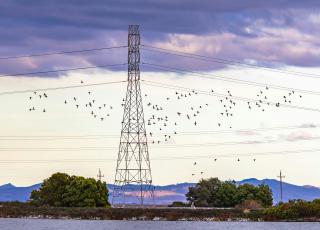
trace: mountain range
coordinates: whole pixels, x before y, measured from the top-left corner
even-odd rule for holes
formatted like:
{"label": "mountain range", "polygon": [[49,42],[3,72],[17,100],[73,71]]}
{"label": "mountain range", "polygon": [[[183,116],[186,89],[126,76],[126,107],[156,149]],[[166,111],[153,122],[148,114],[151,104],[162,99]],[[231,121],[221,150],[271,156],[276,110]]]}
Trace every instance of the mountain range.
{"label": "mountain range", "polygon": [[[174,201],[179,201],[186,202],[185,194],[187,193],[189,187],[195,186],[195,183],[179,183],[175,184],[160,186],[155,186],[155,191],[154,195],[156,204],[160,204],[163,205],[172,203]],[[286,201],[293,199],[314,200],[312,199],[320,198],[320,188],[312,186],[301,186],[288,183],[283,183],[283,200]],[[41,184],[36,184],[31,186],[25,187],[17,187],[9,183],[4,185],[0,186],[0,201],[19,201],[24,202],[28,200],[32,190],[40,188]],[[252,178],[236,182],[242,184],[248,183],[256,186],[260,184],[266,184],[272,189],[273,195],[274,203],[278,203],[280,200],[280,188],[279,181],[272,179],[266,179],[260,180],[253,178]],[[133,203],[135,199],[135,196],[139,190],[138,186],[132,185],[132,192],[125,197],[127,197],[126,202],[129,203]],[[115,186],[112,184],[107,184],[112,199],[112,193]]]}

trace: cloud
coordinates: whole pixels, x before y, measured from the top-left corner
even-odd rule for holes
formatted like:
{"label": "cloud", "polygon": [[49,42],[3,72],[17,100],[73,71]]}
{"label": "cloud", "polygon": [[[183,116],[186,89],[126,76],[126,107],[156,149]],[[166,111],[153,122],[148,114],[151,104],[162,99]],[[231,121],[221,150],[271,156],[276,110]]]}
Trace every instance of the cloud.
{"label": "cloud", "polygon": [[293,142],[295,141],[306,140],[310,140],[314,138],[310,133],[303,131],[297,131],[284,135],[285,134],[279,135],[279,139],[283,139],[287,141]]}
{"label": "cloud", "polygon": [[236,131],[236,134],[242,136],[256,136],[260,135],[260,133],[252,130],[240,130]]}
{"label": "cloud", "polygon": [[[126,32],[128,24],[141,24],[142,41],[147,44],[156,45],[207,55],[232,58],[240,61],[255,60],[279,63],[285,65],[308,66],[319,66],[319,30],[320,16],[319,12],[320,2],[309,0],[271,0],[267,1],[245,0],[240,1],[224,0],[204,0],[196,3],[190,0],[165,0],[161,1],[149,0],[143,0],[131,1],[127,0],[93,1],[76,0],[64,1],[60,0],[52,1],[30,0],[27,4],[16,1],[2,0],[0,4],[0,48],[1,56],[6,56],[62,50],[87,49],[94,47],[101,47],[128,44]],[[66,55],[58,57],[43,57],[39,60],[19,60],[1,61],[0,65],[2,74],[19,71],[28,71],[36,69],[53,69],[62,66],[73,66],[86,64],[97,65],[102,62],[105,64],[126,61],[126,52],[111,51],[97,54],[83,55]],[[210,63],[201,63],[170,56],[165,57],[149,53],[144,57],[151,62],[161,61],[165,64],[170,63],[181,65],[187,64],[192,70],[212,70],[226,66]]]}
{"label": "cloud", "polygon": [[303,124],[299,127],[304,128],[317,128],[318,126],[318,124],[310,123],[305,123],[307,124]]}

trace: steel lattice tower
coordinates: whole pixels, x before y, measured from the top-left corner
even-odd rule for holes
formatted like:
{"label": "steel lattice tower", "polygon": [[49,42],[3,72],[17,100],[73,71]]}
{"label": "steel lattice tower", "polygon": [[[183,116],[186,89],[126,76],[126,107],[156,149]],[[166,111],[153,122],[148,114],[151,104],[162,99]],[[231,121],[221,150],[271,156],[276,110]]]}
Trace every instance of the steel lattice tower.
{"label": "steel lattice tower", "polygon": [[149,156],[142,101],[140,85],[140,71],[139,67],[140,59],[140,40],[139,25],[130,25],[128,32],[128,82],[126,96],[124,106],[124,110],[120,142],[116,169],[115,180],[115,187],[113,193],[112,203],[126,203],[126,194],[132,189],[132,185],[139,185],[139,193],[135,191],[137,195],[137,202],[141,205],[143,205],[146,198],[153,199],[153,191],[152,180]]}

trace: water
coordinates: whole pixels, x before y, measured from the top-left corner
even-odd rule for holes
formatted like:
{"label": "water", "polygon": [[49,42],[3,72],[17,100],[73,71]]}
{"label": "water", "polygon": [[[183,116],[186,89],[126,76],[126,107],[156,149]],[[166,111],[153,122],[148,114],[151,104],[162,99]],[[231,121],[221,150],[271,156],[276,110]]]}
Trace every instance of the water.
{"label": "water", "polygon": [[90,220],[56,220],[34,219],[0,219],[0,229],[3,230],[91,230],[89,229],[98,230],[157,230],[211,230],[320,230],[320,223],[292,223],[258,222],[199,222],[195,221],[191,222],[183,221],[123,221],[106,220],[104,221]]}

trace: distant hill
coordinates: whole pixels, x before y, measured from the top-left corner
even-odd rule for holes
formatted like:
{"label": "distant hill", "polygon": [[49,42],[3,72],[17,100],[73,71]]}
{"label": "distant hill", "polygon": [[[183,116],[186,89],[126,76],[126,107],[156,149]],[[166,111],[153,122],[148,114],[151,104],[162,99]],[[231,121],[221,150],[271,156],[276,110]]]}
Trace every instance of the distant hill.
{"label": "distant hill", "polygon": [[17,187],[9,183],[10,184],[5,184],[1,186],[0,187],[0,201],[20,201],[24,202],[28,200],[30,196],[31,191],[39,188],[41,184],[37,184],[27,187]]}
{"label": "distant hill", "polygon": [[[319,198],[320,198],[320,189],[316,187],[310,186],[300,186],[287,183],[283,183],[283,200],[286,201],[294,199],[312,200]],[[280,200],[280,186],[279,181],[272,179],[268,179],[258,180],[254,178],[250,178],[252,179],[246,179],[239,182],[241,184],[248,183],[256,186],[260,184],[266,184],[272,189],[273,195],[274,203],[278,203]]]}
{"label": "distant hill", "polygon": [[[185,196],[189,187],[195,186],[195,183],[179,183],[177,184],[168,185],[162,186],[155,186],[155,200],[157,204],[169,204],[175,201],[186,201]],[[287,201],[291,199],[295,199],[312,200],[320,197],[320,189],[316,187],[310,186],[300,186],[287,183],[283,183],[283,189],[284,201]],[[31,191],[39,188],[41,184],[36,184],[29,187],[17,187],[11,184],[7,184],[0,186],[0,201],[20,201],[24,202],[28,200],[30,195]],[[263,183],[269,185],[273,192],[274,203],[280,202],[280,192],[279,181],[271,179],[266,179],[260,180],[253,178],[247,179],[237,182],[240,184],[248,183],[256,186]],[[135,195],[139,190],[138,186],[131,186],[131,194],[127,196],[127,202],[131,203],[135,201]],[[111,198],[114,187],[114,184],[108,184],[108,188],[110,192]]]}

